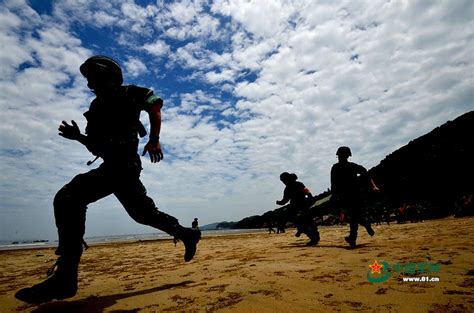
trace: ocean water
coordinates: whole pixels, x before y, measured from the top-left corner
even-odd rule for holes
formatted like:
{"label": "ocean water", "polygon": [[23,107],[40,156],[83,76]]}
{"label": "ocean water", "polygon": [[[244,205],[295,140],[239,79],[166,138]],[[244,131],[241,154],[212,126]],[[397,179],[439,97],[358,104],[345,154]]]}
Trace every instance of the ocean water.
{"label": "ocean water", "polygon": [[[130,242],[173,238],[166,233],[160,232],[159,233],[137,234],[114,235],[108,236],[104,236],[88,237],[84,238],[87,244],[90,245],[106,243]],[[0,241],[0,251],[8,250],[29,249],[45,247],[57,247],[57,241],[43,240],[25,240],[23,241]],[[202,230],[202,237],[235,234],[251,233],[268,231],[268,229],[223,229],[219,230]]]}

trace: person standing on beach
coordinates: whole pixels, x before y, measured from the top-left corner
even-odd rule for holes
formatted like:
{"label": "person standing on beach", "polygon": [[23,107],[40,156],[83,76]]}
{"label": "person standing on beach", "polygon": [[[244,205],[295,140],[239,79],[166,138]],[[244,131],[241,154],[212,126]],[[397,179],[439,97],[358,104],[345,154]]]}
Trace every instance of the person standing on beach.
{"label": "person standing on beach", "polygon": [[303,183],[297,181],[297,174],[285,172],[280,175],[280,179],[285,186],[283,198],[284,199],[276,201],[276,205],[284,205],[289,202],[290,202],[288,211],[290,220],[294,223],[297,228],[296,236],[299,237],[303,233],[307,235],[311,240],[306,245],[311,246],[316,245],[320,239],[319,233],[317,227],[309,213],[310,201],[312,196],[308,188],[307,189]]}
{"label": "person standing on beach", "polygon": [[367,170],[363,166],[347,161],[352,154],[349,147],[343,146],[338,148],[336,154],[338,158],[338,162],[332,166],[331,173],[331,191],[333,203],[339,207],[345,213],[344,216],[349,220],[350,230],[349,236],[345,237],[346,242],[353,248],[355,247],[358,233],[358,225],[360,224],[365,227],[369,235],[372,236],[375,234],[369,222],[363,220],[361,215],[362,205],[362,200],[360,194],[361,187],[365,182],[369,181],[373,191],[379,191],[373,182],[368,176]]}
{"label": "person standing on beach", "polygon": [[192,223],[192,229],[199,229],[198,222],[198,218],[194,218],[193,222]]}
{"label": "person standing on beach", "polygon": [[147,196],[146,190],[139,178],[142,169],[140,157],[137,153],[139,140],[137,135],[146,136],[146,131],[139,119],[140,112],[144,110],[148,113],[150,124],[150,137],[144,148],[142,156],[148,152],[152,163],[159,163],[163,158],[163,153],[160,145],[161,111],[163,100],[154,94],[152,90],[132,85],[124,86],[121,68],[115,60],[105,56],[93,56],[85,61],[80,67],[80,71],[87,80],[88,86],[96,96],[92,102],[88,111],[83,114],[87,120],[85,134],[81,134],[80,130],[74,120],[71,125],[64,121],[59,127],[59,135],[67,139],[78,141],[98,158],[102,158],[103,162],[99,167],[88,172],[78,175],[58,191],[54,199],[54,211],[59,240],[56,253],[59,257],[55,265],[50,271],[50,277],[44,281],[31,287],[22,289],[15,294],[16,298],[28,303],[40,303],[73,297],[77,291],[78,267],[82,253],[87,205],[105,197],[114,194],[132,218],[139,223],[151,226],[163,231],[183,242],[185,249],[184,261],[190,261],[195,254],[198,242],[202,236],[198,229],[183,228],[176,218],[158,210],[153,200]]}

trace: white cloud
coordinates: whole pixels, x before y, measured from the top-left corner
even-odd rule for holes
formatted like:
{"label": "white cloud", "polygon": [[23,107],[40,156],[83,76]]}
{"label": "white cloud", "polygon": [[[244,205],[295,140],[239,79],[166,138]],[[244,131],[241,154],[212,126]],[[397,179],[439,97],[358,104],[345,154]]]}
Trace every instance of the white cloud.
{"label": "white cloud", "polygon": [[121,5],[121,11],[123,15],[123,25],[130,28],[133,32],[137,33],[141,32],[143,34],[150,35],[152,28],[147,26],[149,23],[148,18],[153,18],[157,11],[155,6],[149,5],[145,7],[139,6],[132,2],[126,2]]}
{"label": "white cloud", "polygon": [[167,45],[165,41],[161,40],[156,40],[156,41],[150,44],[145,44],[143,47],[147,52],[155,56],[159,57],[167,55],[169,53],[170,49],[169,45]]}
{"label": "white cloud", "polygon": [[176,52],[171,56],[171,59],[186,68],[199,69],[207,69],[212,67],[212,65],[209,61],[209,51],[204,49],[201,43],[195,42],[197,43],[191,42],[182,47],[177,48]]}
{"label": "white cloud", "polygon": [[255,36],[268,38],[276,35],[277,36],[286,28],[290,17],[294,12],[294,8],[285,2],[273,1],[263,1],[253,0],[236,2],[238,1],[229,1],[223,0],[221,1],[216,1],[212,6],[212,11],[225,15],[231,16],[236,21],[246,30]]}
{"label": "white cloud", "polygon": [[115,16],[110,15],[107,13],[103,11],[97,11],[99,12],[94,12],[93,17],[93,19],[98,27],[110,27],[112,26],[120,20]]}
{"label": "white cloud", "polygon": [[229,81],[231,82],[234,81],[235,76],[234,78],[235,73],[233,71],[229,70],[224,70],[220,72],[212,71],[208,72],[205,74],[206,78],[211,84]]}
{"label": "white cloud", "polygon": [[177,23],[183,24],[187,24],[193,21],[202,9],[200,4],[196,0],[195,2],[191,1],[182,1],[178,2],[174,2],[169,5],[170,14]]}
{"label": "white cloud", "polygon": [[130,58],[124,63],[126,70],[127,74],[132,75],[130,76],[136,77],[144,73],[147,69],[146,65],[139,59],[135,58]]}

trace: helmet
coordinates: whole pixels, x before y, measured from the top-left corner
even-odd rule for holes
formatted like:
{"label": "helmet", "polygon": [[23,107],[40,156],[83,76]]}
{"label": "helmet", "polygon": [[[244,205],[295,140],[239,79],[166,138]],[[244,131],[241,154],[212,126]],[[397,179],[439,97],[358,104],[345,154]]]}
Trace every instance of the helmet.
{"label": "helmet", "polygon": [[87,79],[90,75],[97,74],[109,78],[119,85],[123,84],[123,78],[121,69],[119,64],[114,60],[106,56],[99,55],[93,56],[86,60],[80,67],[80,71]]}
{"label": "helmet", "polygon": [[286,182],[295,181],[297,180],[297,175],[293,173],[291,174],[287,172],[284,172],[280,174],[280,179],[282,182]]}
{"label": "helmet", "polygon": [[346,146],[342,146],[340,147],[339,147],[336,153],[336,155],[341,156],[345,156],[349,157],[353,155],[352,154],[350,148]]}
{"label": "helmet", "polygon": [[290,178],[290,174],[288,172],[284,172],[280,174],[280,180],[283,181],[288,180]]}

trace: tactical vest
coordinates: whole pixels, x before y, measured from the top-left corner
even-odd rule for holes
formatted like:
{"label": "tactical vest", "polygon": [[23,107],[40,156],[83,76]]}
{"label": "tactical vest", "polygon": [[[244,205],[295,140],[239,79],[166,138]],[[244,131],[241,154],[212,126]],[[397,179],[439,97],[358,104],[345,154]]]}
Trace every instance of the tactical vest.
{"label": "tactical vest", "polygon": [[141,138],[146,135],[146,131],[139,119],[141,110],[145,109],[148,102],[158,99],[150,89],[131,85],[129,86],[121,86],[117,91],[110,95],[97,97],[92,101],[89,110],[83,114],[87,120],[86,133],[89,140],[87,147],[93,154],[102,158],[106,161],[121,160],[133,158],[137,155],[138,143],[138,134]]}

